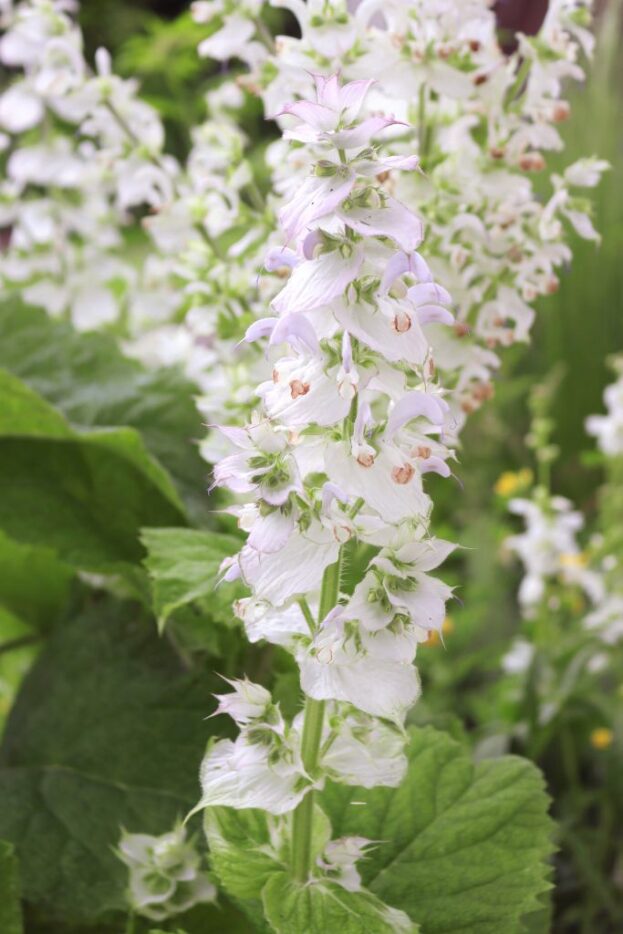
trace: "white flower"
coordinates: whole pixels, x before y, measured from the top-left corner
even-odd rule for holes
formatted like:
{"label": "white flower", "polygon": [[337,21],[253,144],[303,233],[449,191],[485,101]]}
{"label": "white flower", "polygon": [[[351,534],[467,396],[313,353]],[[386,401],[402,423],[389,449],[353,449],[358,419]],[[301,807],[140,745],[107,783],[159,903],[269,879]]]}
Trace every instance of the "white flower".
{"label": "white flower", "polygon": [[369,847],[373,845],[373,841],[357,836],[351,836],[330,841],[326,846],[323,852],[317,859],[316,864],[327,878],[337,883],[349,891],[355,892],[362,890],[361,878],[356,868],[356,863],[364,857]]}
{"label": "white flower", "polygon": [[512,644],[510,650],[502,657],[501,664],[504,671],[508,674],[520,674],[526,671],[529,667],[534,656],[535,648],[533,644],[523,639],[516,639]]}
{"label": "white flower", "polygon": [[246,679],[242,680],[233,680],[225,679],[235,689],[232,693],[221,695],[215,695],[220,704],[215,714],[226,713],[235,720],[237,724],[243,726],[247,725],[253,721],[267,719],[273,712],[272,698],[269,692],[260,685],[252,683]]}
{"label": "white flower", "polygon": [[236,741],[222,740],[212,743],[201,764],[200,777],[202,797],[191,813],[210,806],[224,806],[236,808],[259,808],[274,814],[282,814],[294,809],[310,787],[310,781],[305,776],[294,749],[283,740],[276,738],[276,734],[263,733],[250,739],[248,732],[243,732]]}
{"label": "white flower", "polygon": [[116,853],[129,869],[129,881],[128,898],[131,908],[140,914],[156,921],[160,921],[191,908],[195,904],[215,901],[217,890],[202,867],[202,859],[192,840],[187,840],[184,826],[178,825],[173,831],[158,837],[145,834],[133,834],[123,831]]}
{"label": "white flower", "polygon": [[345,784],[372,787],[379,785],[398,787],[405,775],[407,766],[404,734],[393,725],[356,711],[330,716],[329,722],[334,734],[327,751],[322,754],[322,764],[331,779]]}
{"label": "white flower", "polygon": [[600,448],[606,456],[615,457],[623,454],[623,375],[616,382],[608,386],[604,393],[604,400],[608,413],[607,415],[591,415],[586,421],[586,428],[588,433],[596,437]]}

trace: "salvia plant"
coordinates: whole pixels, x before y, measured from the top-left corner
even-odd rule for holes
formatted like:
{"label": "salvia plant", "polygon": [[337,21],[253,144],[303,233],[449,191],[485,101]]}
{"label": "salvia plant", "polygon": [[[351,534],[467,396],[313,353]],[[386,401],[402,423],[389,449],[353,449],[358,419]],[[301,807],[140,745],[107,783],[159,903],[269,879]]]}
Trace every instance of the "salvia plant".
{"label": "salvia plant", "polygon": [[[453,590],[442,567],[458,547],[433,531],[434,491],[457,480],[458,460],[479,456],[459,441],[466,420],[490,398],[504,348],[529,339],[537,299],[557,291],[559,268],[570,261],[569,232],[598,242],[585,189],[597,185],[608,164],[590,154],[558,172],[548,172],[548,154],[563,149],[558,126],[570,117],[565,82],[583,80],[582,61],[591,56],[590,5],[580,0],[554,0],[532,34],[504,34],[488,0],[279,1],[292,35],[272,35],[262,0],[195,2],[192,15],[206,30],[198,54],[223,64],[224,78],[207,96],[208,119],[194,129],[186,162],[167,154],[162,119],[141,97],[136,81],[118,78],[104,49],[87,62],[73,3],[58,0],[4,3],[0,58],[14,76],[0,100],[0,140],[7,162],[0,198],[0,222],[8,231],[0,280],[2,290],[82,330],[112,333],[125,353],[154,369],[176,362],[193,382],[209,432],[201,453],[212,466],[212,501],[238,534],[195,593],[238,593],[231,609],[250,643],[272,644],[291,657],[303,702],[295,716],[285,715],[275,694],[238,672],[217,695],[217,714],[233,719],[237,732],[210,741],[201,765],[198,801],[185,819],[194,827],[200,812],[209,853],[181,822],[162,837],[124,829],[116,852],[127,868],[129,911],[158,923],[216,899],[218,889],[242,906],[251,929],[281,932],[546,931],[551,831],[541,778],[525,760],[503,758],[475,763],[449,734],[412,727],[409,714],[422,693],[415,660],[420,645],[442,635]],[[567,500],[551,494],[548,467],[555,455],[546,414],[538,412],[532,429],[540,481],[531,498],[510,501],[528,528],[508,542],[526,567],[518,598],[527,620],[548,607],[550,577],[580,588],[592,605],[584,624],[606,642],[620,634],[606,616],[614,599],[606,567],[589,568],[575,538],[582,522]],[[260,160],[251,152],[241,115],[249,97],[258,98],[276,133]],[[605,454],[621,453],[620,384],[607,391],[608,414],[589,423]],[[165,581],[157,532],[145,531],[148,571]],[[516,643],[503,665],[517,673],[532,664],[534,645]],[[110,573],[93,585],[119,589]],[[158,616],[163,629],[179,595]]]}

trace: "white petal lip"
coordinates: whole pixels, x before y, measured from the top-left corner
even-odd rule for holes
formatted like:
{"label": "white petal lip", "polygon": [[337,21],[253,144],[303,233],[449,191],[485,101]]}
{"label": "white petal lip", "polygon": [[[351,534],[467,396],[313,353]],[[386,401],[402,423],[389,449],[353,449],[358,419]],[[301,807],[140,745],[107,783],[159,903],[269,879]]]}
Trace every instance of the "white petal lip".
{"label": "white petal lip", "polygon": [[428,283],[433,281],[433,276],[431,271],[424,259],[416,252],[408,254],[403,252],[398,252],[389,260],[381,282],[381,292],[388,292],[397,278],[408,272],[416,276],[420,282]]}
{"label": "white petal lip", "polygon": [[261,555],[256,551],[245,546],[240,553],[240,562],[243,578],[252,588],[256,597],[267,601],[275,607],[281,606],[294,596],[309,593],[316,589],[326,567],[337,560],[339,546],[319,524],[315,522],[305,534],[293,533],[289,539],[287,547],[273,554]]}
{"label": "white petal lip", "polygon": [[309,311],[327,304],[344,292],[347,287],[359,274],[364,258],[364,252],[361,244],[356,244],[350,257],[343,257],[338,249],[322,254],[317,258],[297,266],[286,285],[272,302],[272,308],[280,314]]}
{"label": "white petal lip", "polygon": [[422,221],[404,205],[395,199],[388,197],[384,206],[379,208],[354,208],[347,211],[341,210],[336,212],[343,222],[362,235],[375,237],[382,236],[392,238],[403,251],[415,251],[423,240],[424,230]]}
{"label": "white petal lip", "polygon": [[296,793],[293,788],[301,774],[293,766],[289,768],[274,768],[268,764],[268,750],[262,746],[248,746],[241,735],[235,743],[228,740],[222,740],[214,744],[205,757],[201,765],[200,776],[203,794],[200,801],[191,814],[205,807],[218,805],[239,808],[260,808],[274,814],[282,814],[294,809],[306,792],[305,786]]}
{"label": "white petal lip", "polygon": [[324,177],[311,176],[307,178],[280,212],[279,219],[288,241],[292,239],[315,221],[333,212],[349,195],[355,183],[356,177],[352,170],[343,171],[339,170],[335,175]]}
{"label": "white petal lip", "polygon": [[300,343],[313,355],[320,354],[320,347],[317,335],[309,319],[300,313],[291,313],[279,319],[270,336],[269,344],[273,345],[283,342],[288,342],[296,348]]}
{"label": "white petal lip", "polygon": [[250,547],[262,553],[271,553],[280,551],[286,544],[294,528],[294,519],[292,515],[285,515],[279,510],[275,510],[266,516],[259,516],[255,521],[249,535],[247,542]]}
{"label": "white petal lip", "polygon": [[334,664],[329,661],[324,663],[312,658],[300,659],[301,686],[305,693],[317,700],[332,699],[351,703],[360,710],[375,716],[382,717],[401,723],[407,710],[415,703],[421,692],[417,670],[410,664],[399,664],[381,661],[369,657],[359,658],[354,657],[346,664]]}
{"label": "white petal lip", "polygon": [[369,144],[371,140],[380,132],[390,126],[399,125],[409,126],[408,124],[390,117],[378,115],[367,118],[354,127],[328,134],[331,142],[337,147],[347,150],[358,149]]}
{"label": "white petal lip", "polygon": [[402,427],[414,418],[423,417],[433,424],[440,426],[443,425],[447,406],[439,398],[423,392],[413,391],[403,396],[396,404],[392,410],[388,419],[385,435],[390,438]]}

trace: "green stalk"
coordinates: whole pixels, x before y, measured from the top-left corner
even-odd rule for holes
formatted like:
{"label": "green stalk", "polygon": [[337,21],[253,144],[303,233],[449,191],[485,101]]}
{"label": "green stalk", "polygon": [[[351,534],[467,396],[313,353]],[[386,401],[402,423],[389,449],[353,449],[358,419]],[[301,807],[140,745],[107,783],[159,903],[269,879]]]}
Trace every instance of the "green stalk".
{"label": "green stalk", "polygon": [[[314,791],[310,790],[294,811],[292,827],[292,869],[295,880],[305,883],[309,876],[313,822],[314,800]],[[305,704],[305,710],[301,752],[304,771],[313,778],[317,769],[318,764],[324,717],[325,702],[307,698]],[[336,605],[338,601],[342,558],[342,547],[340,549],[336,563],[326,568],[323,576],[318,619],[319,624]]]}

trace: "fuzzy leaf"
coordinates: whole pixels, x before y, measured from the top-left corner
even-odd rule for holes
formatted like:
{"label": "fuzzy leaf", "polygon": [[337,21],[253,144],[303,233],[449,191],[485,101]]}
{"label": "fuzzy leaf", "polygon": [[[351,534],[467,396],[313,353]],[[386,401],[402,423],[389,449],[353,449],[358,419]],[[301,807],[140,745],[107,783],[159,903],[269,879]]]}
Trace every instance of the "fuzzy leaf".
{"label": "fuzzy leaf", "polygon": [[206,809],[204,827],[209,844],[211,865],[223,889],[233,898],[243,900],[254,900],[260,898],[263,886],[269,877],[283,868],[266,850],[270,843],[266,812],[250,809],[237,811],[231,808],[215,807]]}
{"label": "fuzzy leaf", "polygon": [[225,726],[221,721],[203,719],[214,704],[211,694],[217,688],[215,676],[186,674],[168,643],[158,638],[152,625],[135,618],[129,607],[110,601],[53,634],[22,687],[9,718],[0,751],[0,836],[14,843],[20,859],[24,897],[44,915],[80,925],[107,919],[112,911],[123,909],[127,872],[113,852],[123,825],[129,832],[162,833],[170,829],[177,818],[186,815],[199,796],[198,768],[210,733]]}
{"label": "fuzzy leaf", "polygon": [[141,527],[171,522],[184,523],[183,508],[167,473],[149,454],[137,432],[129,428],[105,429],[78,433],[63,416],[27,386],[9,373],[0,370],[0,393],[4,401],[0,418],[0,482],[3,492],[0,502],[0,529],[19,543],[52,548],[67,563],[79,568],[100,571],[115,571],[120,565],[141,561],[142,549],[138,536]]}
{"label": "fuzzy leaf", "polygon": [[0,840],[0,931],[4,934],[22,934],[23,928],[20,895],[19,866],[17,858],[12,844],[4,840]]}
{"label": "fuzzy leaf", "polygon": [[211,612],[215,603],[227,607],[227,613],[231,618],[231,605],[235,589],[228,585],[223,585],[216,589],[220,564],[224,559],[239,550],[241,542],[233,536],[220,533],[178,528],[162,528],[158,529],[144,529],[141,536],[148,553],[144,563],[151,579],[153,605],[158,621],[158,626],[162,630],[171,614],[181,607],[209,597]]}
{"label": "fuzzy leaf", "polygon": [[[56,619],[66,606],[69,598],[69,589],[73,573],[72,569],[60,562],[51,549],[23,545],[10,539],[0,531],[0,564],[2,571],[0,578],[0,606],[4,607],[27,623],[38,628],[47,628]],[[32,587],[33,579],[37,581],[37,588]]]}
{"label": "fuzzy leaf", "polygon": [[413,730],[409,749],[410,763],[407,777],[399,789],[364,789],[332,786],[322,794],[322,804],[332,820],[334,837],[357,834],[382,842],[360,866],[364,884],[385,902],[403,910],[419,922],[423,934],[520,934],[524,917],[543,908],[541,897],[550,887],[547,861],[552,851],[552,822],[547,813],[548,801],[541,773],[527,760],[511,757],[473,763],[461,745],[445,734],[426,728]]}
{"label": "fuzzy leaf", "polygon": [[275,934],[339,934],[368,934],[415,934],[420,929],[402,913],[392,910],[379,899],[368,892],[350,892],[335,883],[328,882],[306,885],[295,883],[285,872],[271,875],[263,890],[263,904],[266,917]]}
{"label": "fuzzy leaf", "polygon": [[51,320],[44,311],[23,306],[16,302],[5,302],[0,310],[0,365],[18,377],[54,406],[74,425],[89,428],[98,427],[131,426],[140,433],[148,449],[167,469],[195,515],[202,503],[205,511],[205,480],[207,469],[194,442],[204,434],[201,418],[192,399],[197,389],[174,368],[146,369],[136,362],[123,356],[113,336],[97,333],[78,333],[67,323]]}

